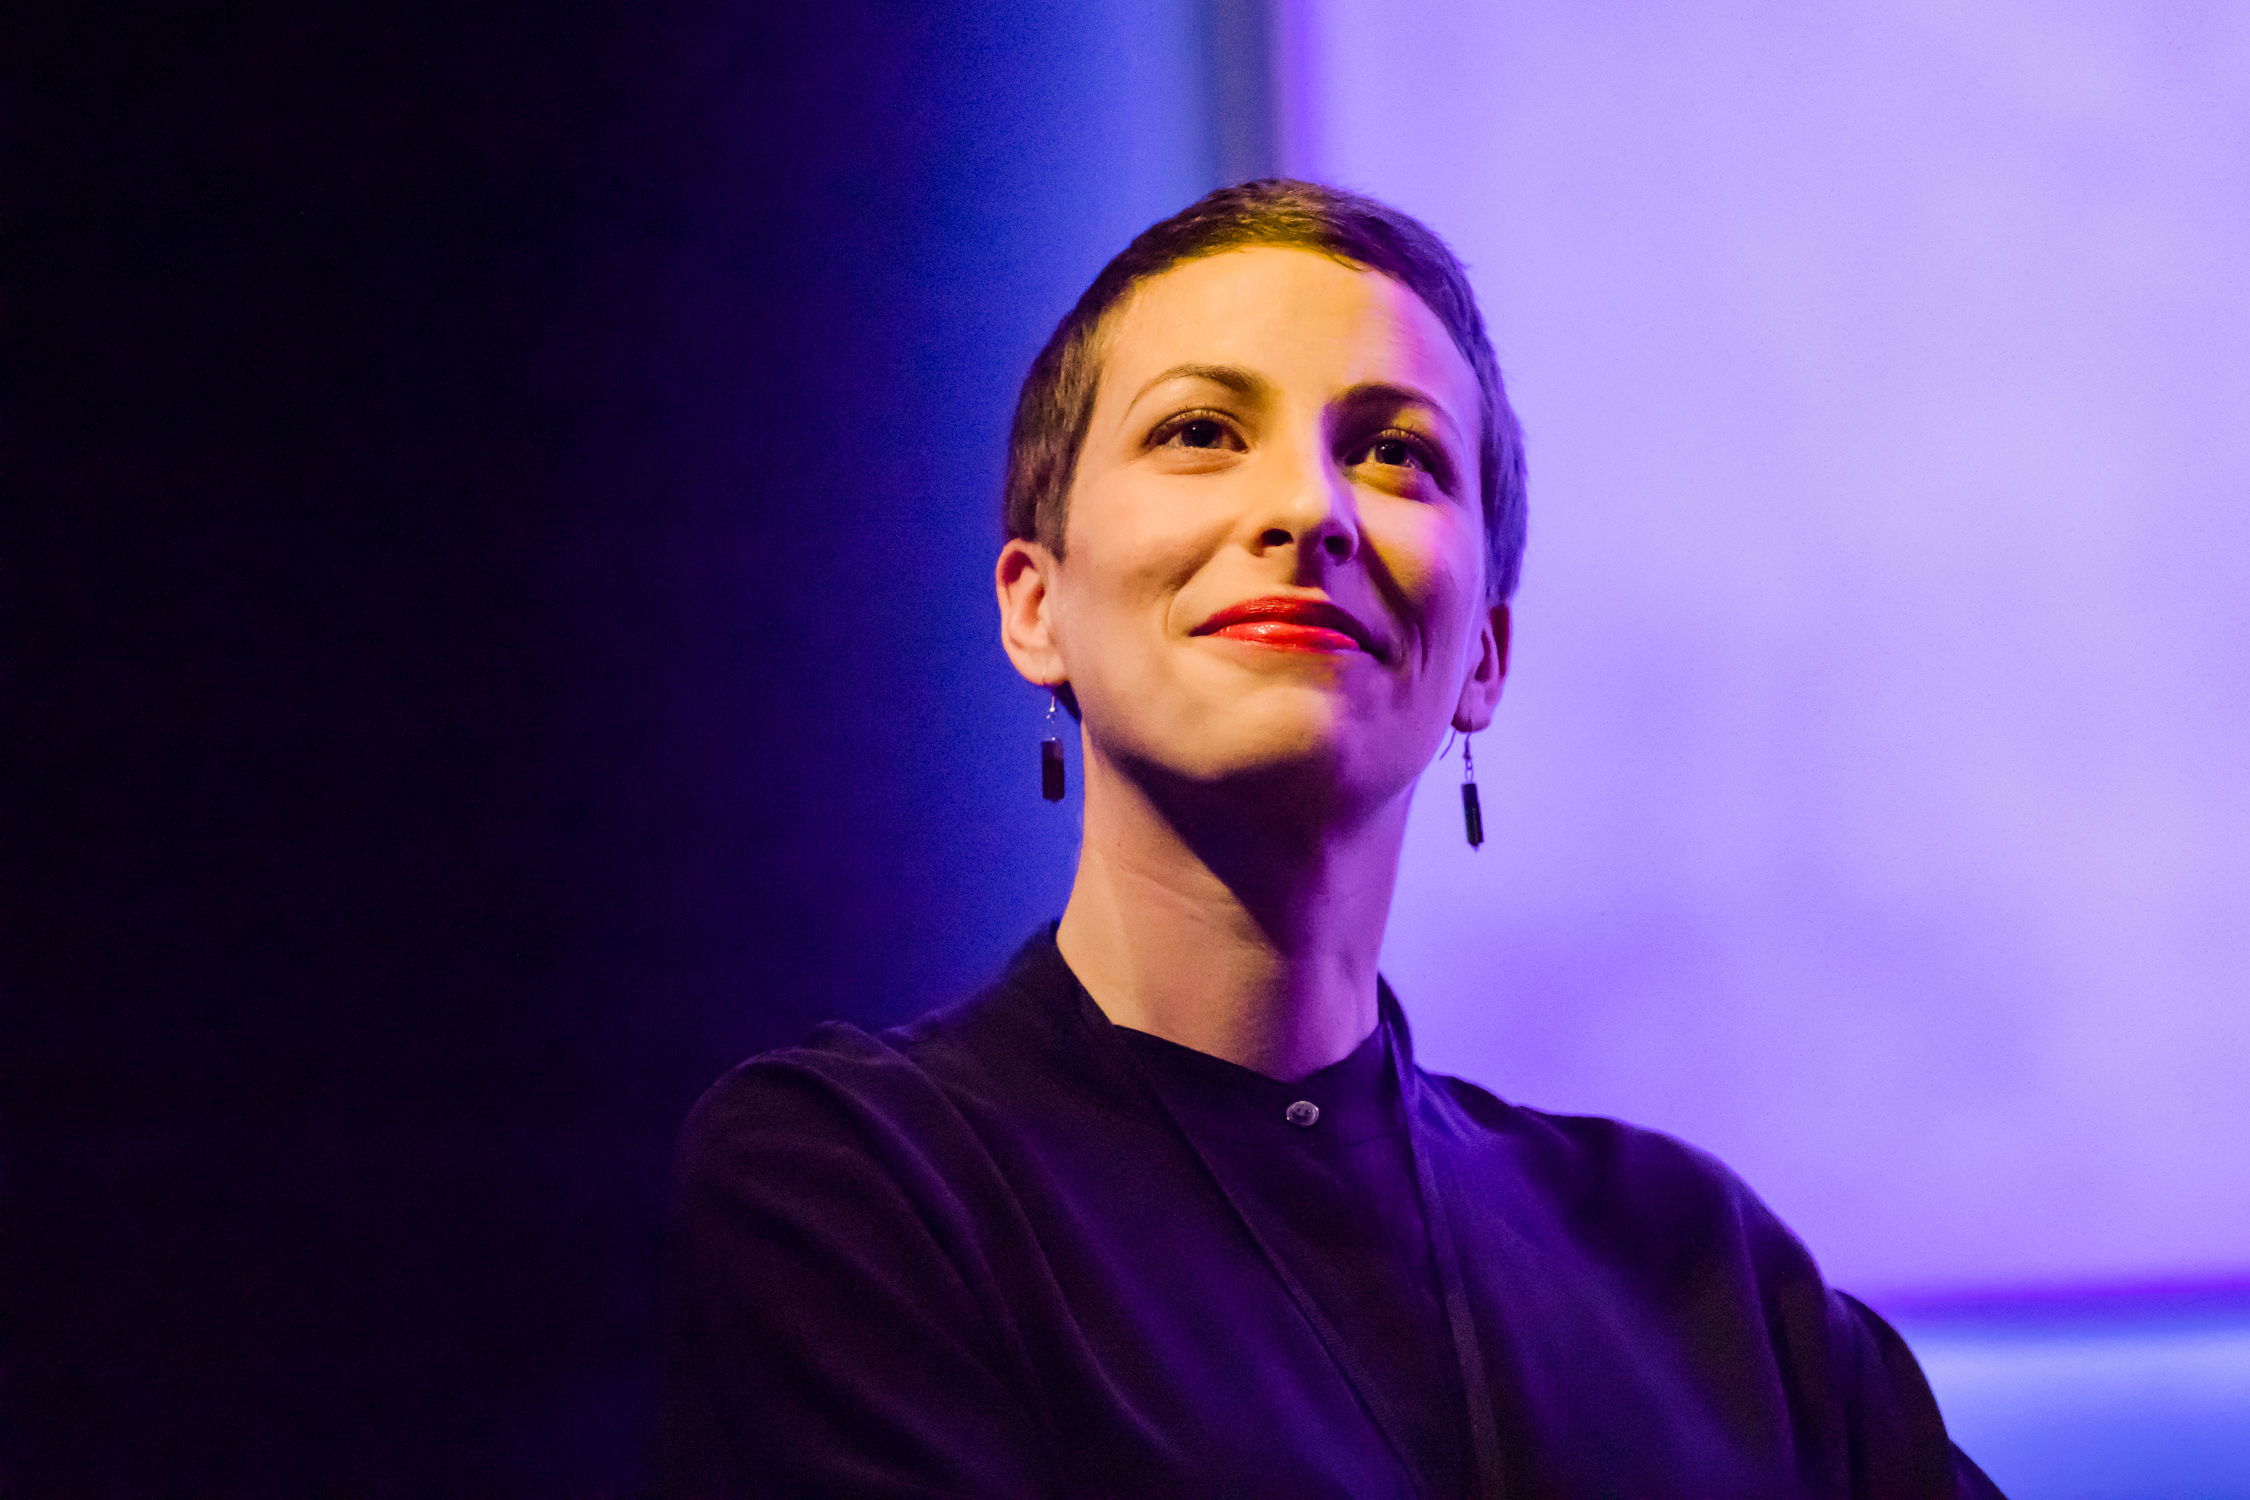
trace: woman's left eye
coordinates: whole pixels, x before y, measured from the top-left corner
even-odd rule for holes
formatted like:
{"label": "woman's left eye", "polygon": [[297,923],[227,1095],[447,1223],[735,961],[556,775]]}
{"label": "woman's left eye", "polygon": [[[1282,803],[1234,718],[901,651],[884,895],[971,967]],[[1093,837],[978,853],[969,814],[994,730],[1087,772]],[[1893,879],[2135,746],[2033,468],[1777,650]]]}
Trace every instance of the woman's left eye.
{"label": "woman's left eye", "polygon": [[1419,446],[1404,437],[1384,436],[1374,439],[1363,446],[1355,456],[1355,462],[1368,463],[1389,467],[1405,467],[1429,472],[1432,468]]}

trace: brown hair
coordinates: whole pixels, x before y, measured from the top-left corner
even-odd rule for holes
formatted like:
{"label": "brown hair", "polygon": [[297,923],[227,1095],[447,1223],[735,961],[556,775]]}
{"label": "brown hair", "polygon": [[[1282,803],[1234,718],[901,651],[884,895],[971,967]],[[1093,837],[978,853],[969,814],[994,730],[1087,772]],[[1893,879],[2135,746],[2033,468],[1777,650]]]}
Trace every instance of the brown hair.
{"label": "brown hair", "polygon": [[1264,246],[1304,248],[1390,277],[1420,297],[1442,323],[1475,373],[1480,389],[1479,469],[1492,601],[1503,602],[1515,591],[1525,537],[1526,475],[1522,435],[1464,268],[1439,237],[1419,221],[1380,202],[1324,185],[1288,179],[1263,179],[1216,191],[1143,232],[1104,267],[1035,359],[1022,387],[1010,436],[1004,496],[1004,522],[1008,537],[1038,541],[1061,556],[1068,493],[1093,410],[1101,371],[1102,322],[1137,284],[1184,262],[1235,249]]}

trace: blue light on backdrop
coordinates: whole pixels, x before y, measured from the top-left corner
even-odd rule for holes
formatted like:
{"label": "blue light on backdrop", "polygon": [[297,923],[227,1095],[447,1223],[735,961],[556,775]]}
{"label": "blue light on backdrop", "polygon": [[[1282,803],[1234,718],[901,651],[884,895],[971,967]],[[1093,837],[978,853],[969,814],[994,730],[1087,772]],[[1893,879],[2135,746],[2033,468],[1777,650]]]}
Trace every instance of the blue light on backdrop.
{"label": "blue light on backdrop", "polygon": [[2250,1495],[2250,1292],[2201,1289],[2186,1293],[2147,1292],[2119,1297],[2083,1296],[1892,1311],[1932,1382],[1952,1433],[2015,1500],[2133,1500],[2154,1496],[2195,1496],[2202,1500],[2237,1500]]}

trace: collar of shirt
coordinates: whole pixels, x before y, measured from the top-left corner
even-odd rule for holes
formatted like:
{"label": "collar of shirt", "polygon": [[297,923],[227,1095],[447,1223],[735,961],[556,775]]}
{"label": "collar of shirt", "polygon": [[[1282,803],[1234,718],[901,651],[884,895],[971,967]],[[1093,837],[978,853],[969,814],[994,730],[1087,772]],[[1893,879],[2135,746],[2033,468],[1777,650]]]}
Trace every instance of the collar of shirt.
{"label": "collar of shirt", "polygon": [[1188,1129],[1201,1138],[1273,1142],[1313,1150],[1349,1145],[1405,1129],[1390,1058],[1389,1027],[1381,1022],[1346,1058],[1289,1083],[1150,1034],[1112,1024],[1080,987],[1080,1006],[1089,1027],[1108,1029],[1128,1051]]}

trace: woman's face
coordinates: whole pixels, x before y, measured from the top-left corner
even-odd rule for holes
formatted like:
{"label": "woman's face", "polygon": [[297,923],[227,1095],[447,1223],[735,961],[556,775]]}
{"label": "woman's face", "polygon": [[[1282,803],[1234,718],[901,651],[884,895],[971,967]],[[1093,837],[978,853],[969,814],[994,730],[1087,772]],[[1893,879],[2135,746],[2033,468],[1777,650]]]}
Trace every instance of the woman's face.
{"label": "woman's face", "polygon": [[1364,807],[1408,788],[1452,722],[1478,728],[1489,719],[1505,664],[1506,609],[1487,610],[1478,464],[1479,389],[1472,370],[1430,308],[1396,281],[1303,250],[1263,247],[1192,260],[1143,283],[1111,317],[1099,390],[1068,502],[1063,557],[1012,541],[999,566],[1005,637],[1018,666],[1034,681],[1071,684],[1095,755],[1201,784],[1274,776]]}

